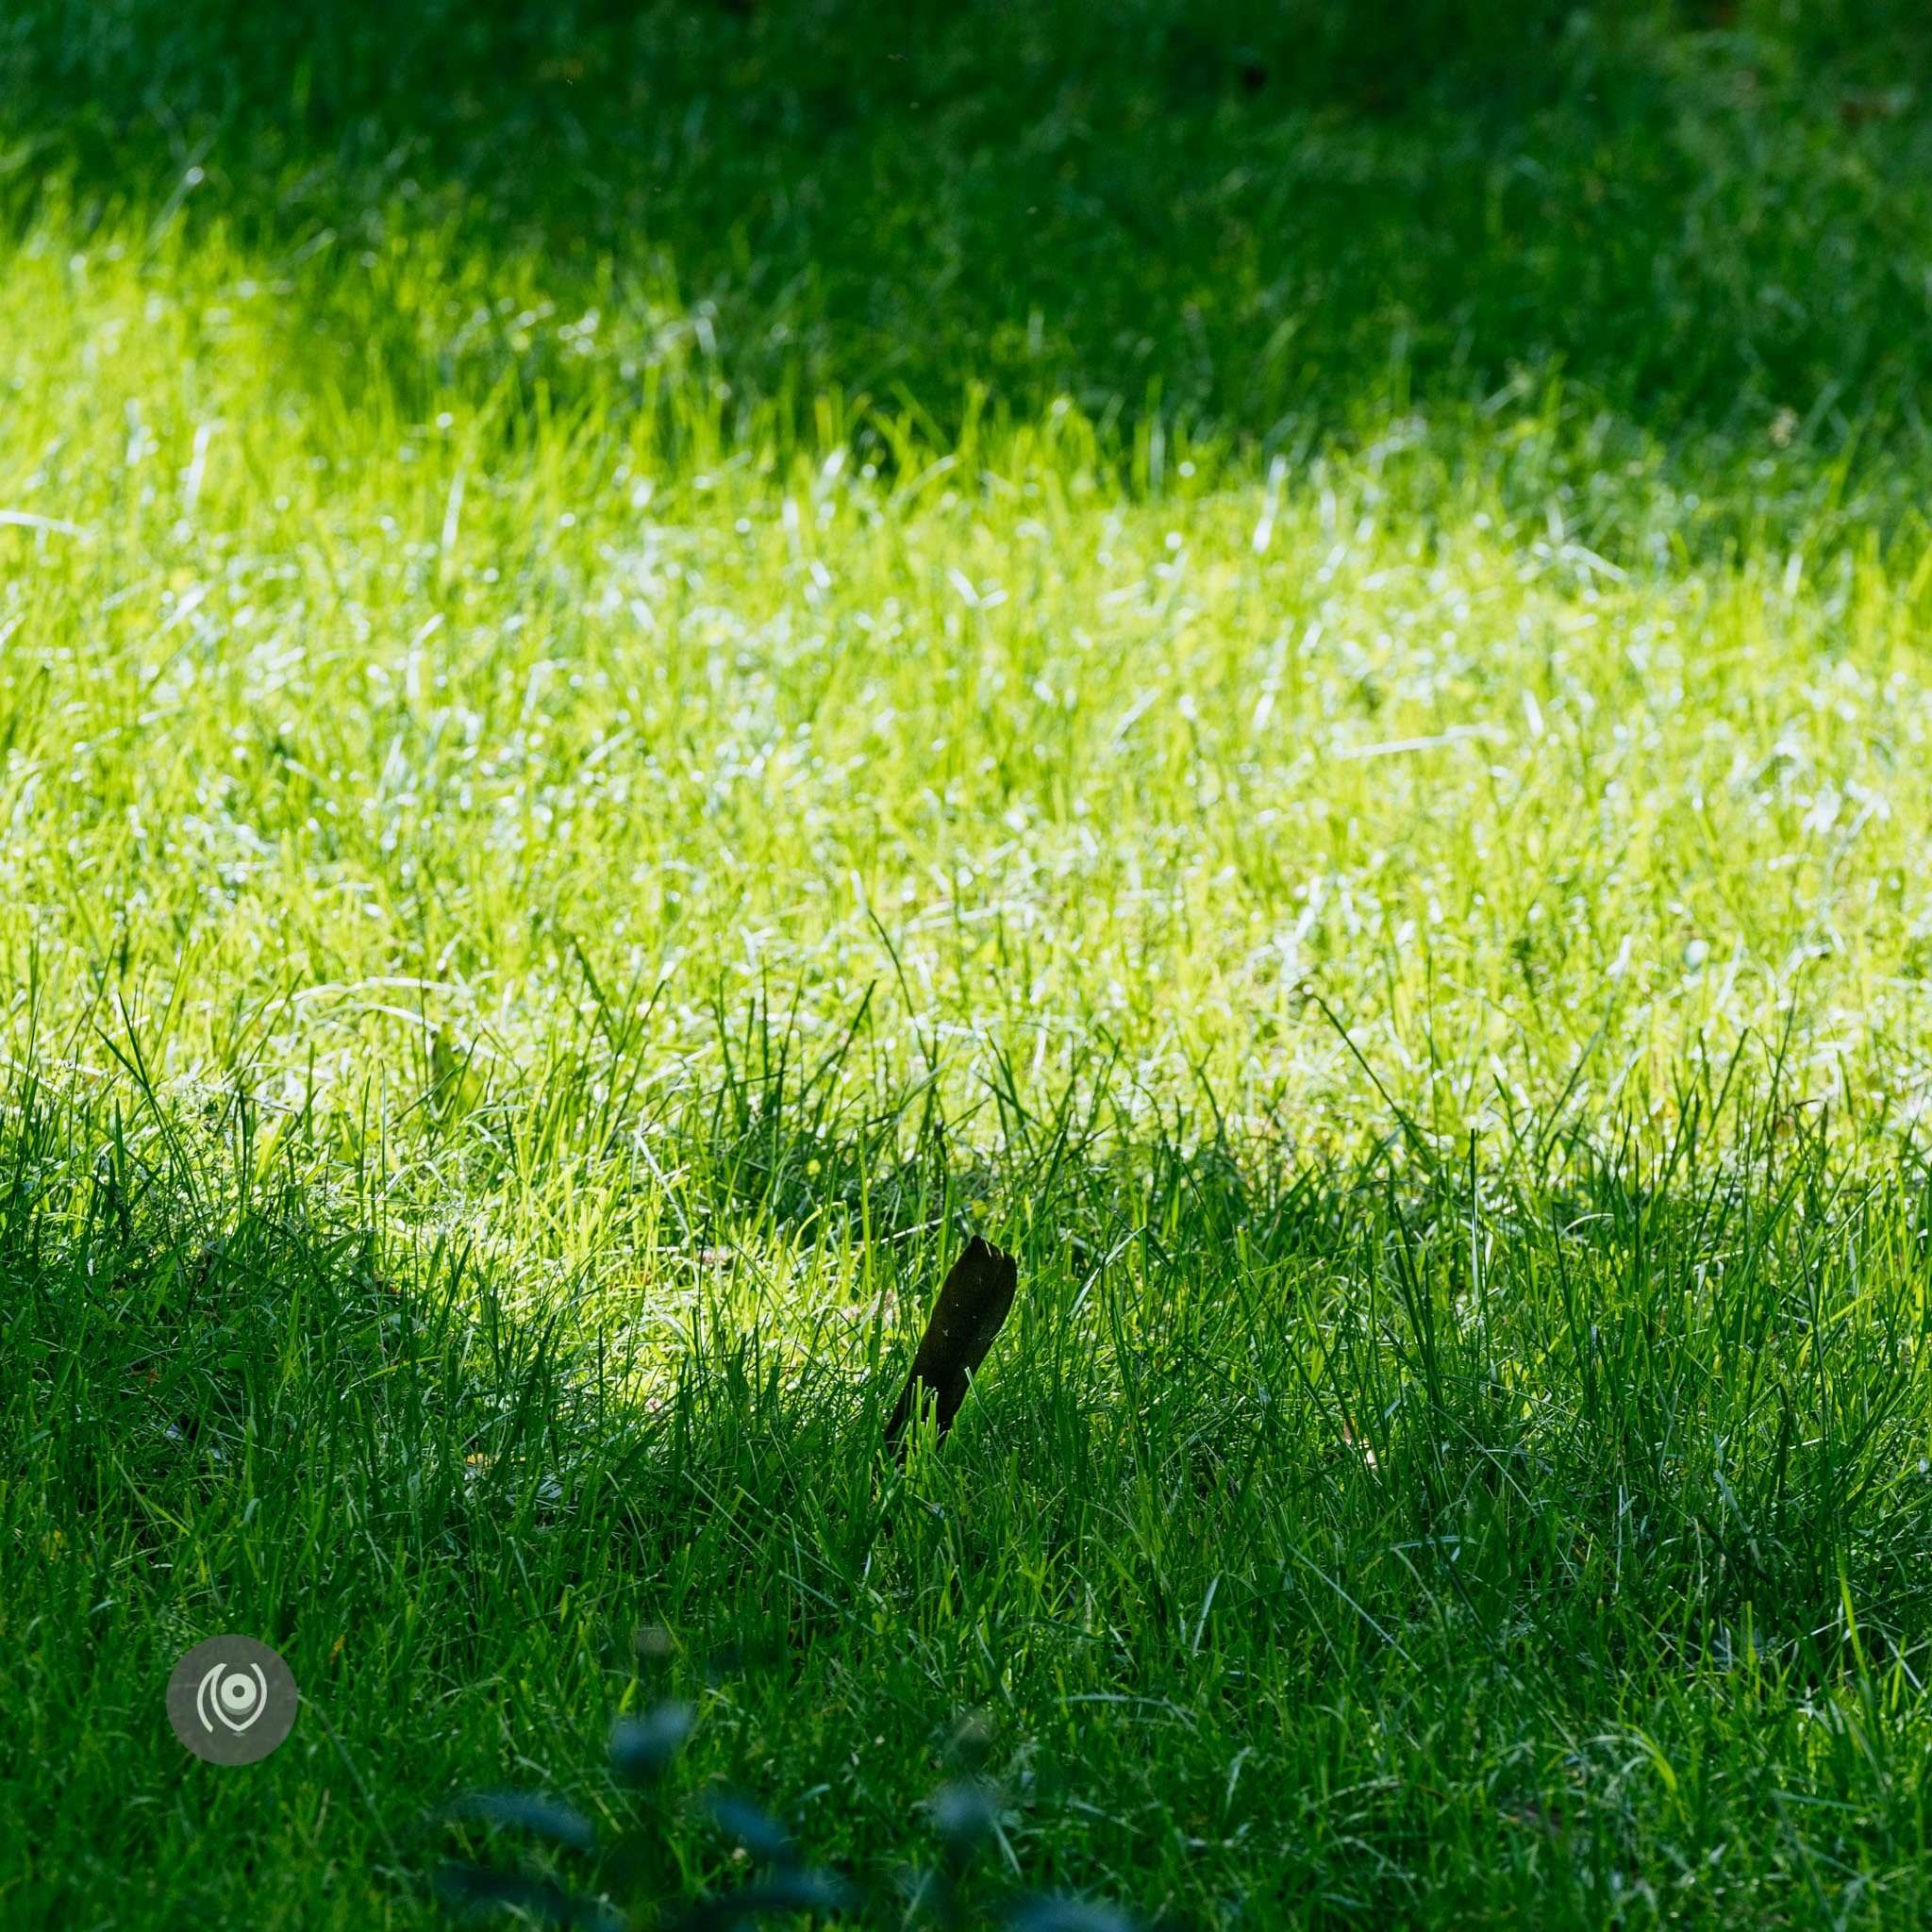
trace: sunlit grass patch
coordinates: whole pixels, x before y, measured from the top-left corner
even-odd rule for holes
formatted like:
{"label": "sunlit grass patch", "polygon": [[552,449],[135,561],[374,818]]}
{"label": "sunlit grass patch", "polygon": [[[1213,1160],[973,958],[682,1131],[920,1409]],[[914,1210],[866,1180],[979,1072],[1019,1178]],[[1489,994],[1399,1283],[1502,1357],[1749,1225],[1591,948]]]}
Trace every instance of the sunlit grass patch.
{"label": "sunlit grass patch", "polygon": [[8,271],[15,404],[3,424],[10,840],[7,943],[37,977],[42,1040],[83,1012],[140,1015],[157,1081],[225,1088],[241,1069],[276,1104],[359,1120],[372,1081],[444,1158],[482,1159],[572,1055],[633,1093],[714,1071],[720,1019],[768,996],[822,1049],[853,1023],[883,1074],[932,1073],[959,1104],[993,1072],[1038,1095],[1103,1056],[1145,1091],[1304,1138],[1383,1106],[1330,1019],[1430,1131],[1671,1106],[1672,1071],[1693,1047],[1721,1058],[1748,1031],[1779,1041],[1808,1091],[1900,1120],[1916,1113],[1925,899],[1913,857],[1925,810],[1914,562],[1840,543],[1702,566],[1604,558],[1569,532],[1561,496],[1515,515],[1418,423],[1369,448],[1251,474],[1209,450],[1124,479],[1074,412],[880,468],[840,441],[808,458],[720,441],[699,379],[666,378],[678,431],[595,392],[570,410],[453,391],[425,421],[399,418],[380,383],[316,389],[269,295],[215,303],[247,279],[221,251],[149,267],[110,243],[69,256],[42,232]]}

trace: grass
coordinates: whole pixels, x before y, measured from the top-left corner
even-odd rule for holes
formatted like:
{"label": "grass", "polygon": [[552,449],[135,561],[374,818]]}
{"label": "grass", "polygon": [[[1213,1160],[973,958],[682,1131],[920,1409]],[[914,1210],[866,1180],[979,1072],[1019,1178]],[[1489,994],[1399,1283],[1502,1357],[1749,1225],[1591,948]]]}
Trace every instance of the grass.
{"label": "grass", "polygon": [[[622,1807],[595,1762],[603,1726],[653,1693],[626,1642],[635,1622],[661,1621],[679,1646],[660,1671],[702,1713],[680,1790],[723,1781],[773,1795],[812,1851],[890,1891],[898,1861],[932,1852],[913,1805],[939,1781],[954,1714],[986,1712],[1020,1871],[1190,1922],[1336,1923],[1378,1910],[1408,1923],[1912,1923],[1924,1909],[1924,1235],[1916,1186],[1834,1187],[1817,1130],[1760,1113],[1728,1178],[1692,1131],[1662,1169],[1578,1166],[1562,1196],[1441,1165],[1402,1189],[1378,1171],[1245,1184],[1213,1150],[1105,1164],[1066,1133],[1021,1137],[1001,1166],[1032,1206],[991,1216],[1022,1251],[1026,1291],[995,1371],[940,1457],[917,1451],[904,1478],[869,1453],[889,1398],[878,1357],[943,1257],[958,1194],[934,1149],[877,1170],[849,1142],[829,1172],[857,1182],[870,1213],[780,1212],[776,1167],[826,1161],[769,1082],[736,1150],[705,1121],[682,1173],[706,1246],[611,1244],[604,1279],[522,1320],[445,1245],[402,1274],[372,1267],[367,1240],[314,1227],[308,1187],[267,1188],[169,1229],[156,1217],[194,1182],[108,1143],[98,1178],[50,1188],[83,1124],[45,1114],[11,1146],[6,1247],[22,1479],[8,1484],[9,1722],[25,1765],[8,1882],[18,1904],[57,1923],[417,1923],[428,1803],[470,1784],[534,1783],[604,1819]],[[190,1638],[227,1625],[263,1631],[288,1652],[311,1705],[292,1743],[246,1781],[188,1761],[157,1720],[155,1688]],[[730,1873],[718,1840],[693,1825],[675,1839],[688,1878]]]}
{"label": "grass", "polygon": [[[0,1134],[2,1901],[19,1925],[428,1925],[444,1798],[515,1784],[620,1815],[600,1755],[612,1716],[676,1693],[699,1712],[668,1811],[671,1890],[728,1883],[731,1849],[682,1799],[724,1782],[772,1804],[811,1853],[887,1894],[941,1850],[924,1812],[962,1714],[983,1715],[1014,1879],[1184,1924],[1913,1925],[1927,1916],[1932,1391],[1926,1381],[1927,607],[1923,36],[1904,11],[1587,9],[1524,39],[1421,0],[1395,20],[1131,9],[1115,38],[1056,8],[887,25],[860,9],[399,10],[381,38],[344,8],[293,28],[214,8],[21,8],[0,51],[0,949],[10,967]],[[874,1446],[925,1304],[969,1231],[1020,1255],[1017,1313],[951,1439],[896,1469]],[[189,1642],[234,1627],[282,1647],[309,1702],[291,1743],[248,1773],[200,1766],[164,1730],[159,1685]]]}

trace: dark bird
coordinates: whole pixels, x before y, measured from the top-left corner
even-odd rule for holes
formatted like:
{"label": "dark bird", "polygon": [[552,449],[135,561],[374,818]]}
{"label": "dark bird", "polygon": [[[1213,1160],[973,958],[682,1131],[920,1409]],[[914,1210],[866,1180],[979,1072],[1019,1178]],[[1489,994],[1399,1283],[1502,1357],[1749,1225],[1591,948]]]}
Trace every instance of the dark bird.
{"label": "dark bird", "polygon": [[1017,1286],[1017,1263],[1012,1257],[974,1236],[944,1280],[908,1377],[885,1430],[886,1446],[898,1449],[922,1389],[936,1399],[938,1437],[944,1438],[964,1401],[971,1375],[976,1371],[1008,1316]]}

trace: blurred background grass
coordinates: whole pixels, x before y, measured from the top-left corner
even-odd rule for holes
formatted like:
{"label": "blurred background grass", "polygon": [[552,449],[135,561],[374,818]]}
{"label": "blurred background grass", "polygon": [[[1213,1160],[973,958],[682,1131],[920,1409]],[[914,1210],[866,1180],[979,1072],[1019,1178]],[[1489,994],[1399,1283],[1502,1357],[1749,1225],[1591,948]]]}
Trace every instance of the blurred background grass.
{"label": "blurred background grass", "polygon": [[[459,368],[564,386],[608,355],[641,394],[643,368],[689,335],[737,415],[767,403],[798,434],[827,390],[906,408],[943,442],[980,406],[1029,419],[1060,395],[1124,434],[1151,414],[1267,453],[1413,409],[1453,423],[1564,384],[1576,416],[1573,484],[1658,441],[1693,490],[1721,496],[1727,533],[1816,493],[1815,470],[1835,463],[1902,515],[1924,471],[1928,127],[1915,92],[1932,41],[1917,9],[1892,0],[1492,7],[1467,1],[1107,8],[841,4],[266,8],[117,0],[100,7],[20,6],[0,30],[0,180],[16,225],[51,192],[73,198],[79,233],[125,203],[214,228],[269,264],[325,249],[413,298],[333,307],[312,281],[291,325],[427,392]],[[598,327],[566,344],[557,331],[593,309]]]}

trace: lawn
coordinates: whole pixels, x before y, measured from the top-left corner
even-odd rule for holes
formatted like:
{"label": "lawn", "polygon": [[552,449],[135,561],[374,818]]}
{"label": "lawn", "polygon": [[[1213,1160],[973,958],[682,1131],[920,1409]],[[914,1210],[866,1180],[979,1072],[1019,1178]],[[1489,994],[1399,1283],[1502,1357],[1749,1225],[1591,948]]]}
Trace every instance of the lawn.
{"label": "lawn", "polygon": [[[349,6],[23,2],[0,33],[0,1919],[18,1927],[431,1927],[440,1860],[524,1865],[665,1925],[758,1864],[706,1794],[746,1792],[868,1897],[820,1923],[924,1924],[960,1779],[983,1770],[998,1824],[958,1893],[963,1923],[995,1923],[1024,1888],[1170,1926],[1912,1926],[1932,1918],[1932,1184],[1924,1115],[1932,1094],[1932,38],[1905,5],[1290,6]],[[974,1232],[1019,1257],[1019,1298],[955,1429],[894,1460],[879,1437],[945,1267]],[[161,1689],[183,1650],[227,1629],[275,1643],[305,1692],[291,1740],[255,1768],[199,1764],[168,1731]],[[516,1788],[647,1833],[638,1871],[517,1825],[436,1816],[458,1793]],[[606,1760],[613,1720],[684,1705],[691,1739],[641,1799]]]}

